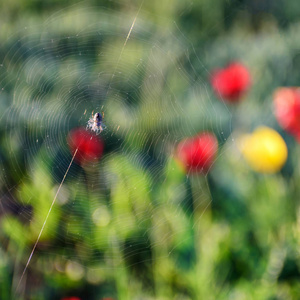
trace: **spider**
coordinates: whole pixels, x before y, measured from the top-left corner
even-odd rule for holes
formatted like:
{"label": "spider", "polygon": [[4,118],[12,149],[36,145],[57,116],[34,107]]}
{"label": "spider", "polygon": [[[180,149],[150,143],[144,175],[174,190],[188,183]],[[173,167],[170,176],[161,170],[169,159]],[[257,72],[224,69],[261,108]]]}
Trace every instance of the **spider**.
{"label": "spider", "polygon": [[85,128],[92,130],[90,131],[94,131],[97,134],[99,134],[104,130],[105,126],[102,122],[102,121],[104,118],[104,114],[102,111],[102,116],[98,111],[95,115],[90,118],[87,123],[87,127]]}

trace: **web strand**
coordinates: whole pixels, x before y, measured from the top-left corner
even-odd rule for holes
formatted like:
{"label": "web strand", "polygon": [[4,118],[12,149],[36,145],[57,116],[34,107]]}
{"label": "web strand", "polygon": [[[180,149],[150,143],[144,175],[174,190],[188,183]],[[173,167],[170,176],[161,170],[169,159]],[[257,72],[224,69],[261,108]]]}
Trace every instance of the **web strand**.
{"label": "web strand", "polygon": [[110,87],[112,79],[113,78],[115,74],[121,59],[123,53],[127,43],[129,39],[135,24],[138,16],[143,5],[144,1],[145,0],[143,0],[138,10],[130,28],[124,43],[122,48],[118,59],[113,73],[109,83],[108,89],[106,95],[108,94],[108,91]]}
{"label": "web strand", "polygon": [[34,245],[30,255],[27,262],[20,279],[16,289],[17,292],[27,269],[31,260],[38,243],[48,219],[56,200],[61,188],[64,181],[66,177],[73,162],[78,150],[78,146],[75,151],[68,167],[60,184],[53,200],[50,207],[44,222],[36,241]]}

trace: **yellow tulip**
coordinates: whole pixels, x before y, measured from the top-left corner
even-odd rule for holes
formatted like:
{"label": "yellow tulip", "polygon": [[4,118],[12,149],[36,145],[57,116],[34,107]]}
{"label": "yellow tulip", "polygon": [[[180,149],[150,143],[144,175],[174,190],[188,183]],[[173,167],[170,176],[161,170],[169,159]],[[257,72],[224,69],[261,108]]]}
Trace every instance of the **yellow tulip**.
{"label": "yellow tulip", "polygon": [[280,170],[286,162],[288,153],[287,147],[285,142],[278,132],[268,127],[263,126],[258,128],[251,134],[245,135],[240,138],[238,145],[245,159],[253,170],[263,173],[274,173]]}

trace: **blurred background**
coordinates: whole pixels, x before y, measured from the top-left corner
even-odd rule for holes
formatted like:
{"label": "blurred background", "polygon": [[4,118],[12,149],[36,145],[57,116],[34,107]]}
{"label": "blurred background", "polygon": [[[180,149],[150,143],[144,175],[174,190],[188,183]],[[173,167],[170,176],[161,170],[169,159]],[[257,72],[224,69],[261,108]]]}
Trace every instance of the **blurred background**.
{"label": "blurred background", "polygon": [[[296,87],[300,79],[300,6],[293,0],[278,1],[220,0],[185,1],[181,0],[147,1],[59,1],[16,0],[1,4],[0,17],[0,293],[0,299],[92,299],[239,299],[300,299],[300,239],[299,180],[300,92]],[[98,135],[85,126],[95,112],[104,113],[105,130]]]}

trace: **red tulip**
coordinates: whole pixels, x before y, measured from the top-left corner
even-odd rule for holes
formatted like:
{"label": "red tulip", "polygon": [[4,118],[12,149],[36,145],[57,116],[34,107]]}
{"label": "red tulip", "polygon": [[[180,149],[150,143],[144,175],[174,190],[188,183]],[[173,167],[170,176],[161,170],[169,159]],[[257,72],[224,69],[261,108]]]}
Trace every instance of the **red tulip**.
{"label": "red tulip", "polygon": [[71,152],[73,155],[78,147],[76,155],[74,159],[80,164],[84,164],[90,162],[95,161],[100,159],[102,155],[104,147],[103,141],[97,136],[89,132],[84,128],[76,128],[69,133],[68,138],[68,144]]}
{"label": "red tulip", "polygon": [[212,72],[211,80],[211,84],[216,94],[223,99],[229,102],[236,102],[241,99],[241,98],[249,88],[251,84],[251,77],[248,69],[242,64],[238,62],[234,62],[223,69],[217,69]]}
{"label": "red tulip", "polygon": [[184,140],[180,142],[177,148],[177,156],[178,160],[182,163],[187,173],[188,172],[207,172],[212,165],[216,155],[218,147],[218,143],[217,139],[213,133],[204,132],[192,137]]}
{"label": "red tulip", "polygon": [[295,136],[298,141],[300,141],[300,88],[293,87],[289,88],[278,88],[274,95],[274,99],[275,115],[277,120],[281,127],[291,134]]}
{"label": "red tulip", "polygon": [[80,298],[76,297],[68,297],[61,299],[62,300],[82,300]]}

